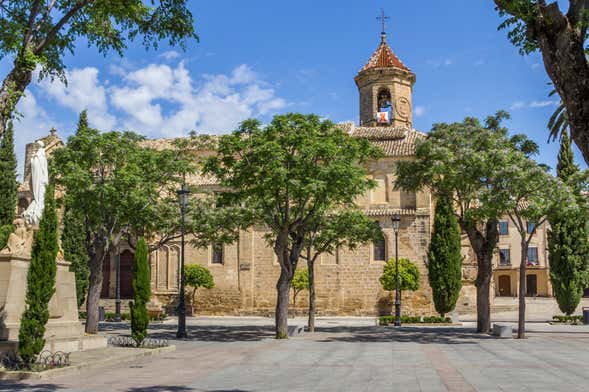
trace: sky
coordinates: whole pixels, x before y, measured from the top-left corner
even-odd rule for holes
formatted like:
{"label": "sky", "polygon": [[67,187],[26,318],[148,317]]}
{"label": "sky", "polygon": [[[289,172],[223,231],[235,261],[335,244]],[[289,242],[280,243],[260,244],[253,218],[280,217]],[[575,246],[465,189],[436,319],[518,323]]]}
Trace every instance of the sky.
{"label": "sky", "polygon": [[[359,120],[358,92],[353,78],[378,46],[381,27],[376,18],[382,7],[388,16],[387,40],[395,53],[416,75],[413,99],[413,127],[427,133],[434,123],[460,121],[467,116],[483,118],[501,109],[509,111],[512,117],[506,124],[513,133],[525,133],[540,145],[538,161],[555,168],[558,143],[547,143],[546,124],[559,99],[548,95],[550,88],[540,54],[521,56],[497,27],[501,22],[491,0],[413,1],[387,0],[299,0],[295,2],[251,0],[218,1],[189,1],[199,39],[189,41],[185,50],[162,43],[158,50],[145,50],[139,42],[130,44],[122,58],[115,53],[101,56],[83,40],[79,41],[74,55],[66,56],[68,86],[59,81],[37,80],[30,85],[17,107],[22,117],[15,125],[16,148],[21,169],[25,144],[48,134],[52,126],[64,140],[74,132],[79,112],[87,108],[91,125],[102,130],[131,130],[153,138],[182,136],[193,130],[202,133],[220,134],[230,132],[245,118],[256,117],[267,123],[275,114],[289,112],[315,113],[336,122]],[[6,75],[11,64],[10,58],[0,61],[0,74]],[[577,161],[581,163],[580,153],[576,149]]]}

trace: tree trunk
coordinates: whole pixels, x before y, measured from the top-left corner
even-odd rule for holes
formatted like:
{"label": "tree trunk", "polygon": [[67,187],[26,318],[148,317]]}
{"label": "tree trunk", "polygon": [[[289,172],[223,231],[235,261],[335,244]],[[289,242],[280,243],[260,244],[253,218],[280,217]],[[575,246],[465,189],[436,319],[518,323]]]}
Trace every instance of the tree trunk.
{"label": "tree trunk", "polygon": [[307,261],[309,280],[309,303],[308,326],[309,332],[315,332],[315,314],[316,308],[315,295],[315,291],[314,260],[311,260],[309,251],[307,251]]}
{"label": "tree trunk", "polygon": [[585,33],[579,26],[583,17],[583,10],[578,17],[579,21],[572,21],[560,11],[557,2],[552,2],[539,6],[540,15],[527,24],[527,36],[537,39],[542,55],[545,68],[566,107],[572,139],[582,152],[585,162],[589,164],[589,66],[584,49]]}
{"label": "tree trunk", "polygon": [[89,267],[90,271],[88,292],[86,306],[86,319],[85,332],[91,334],[96,334],[98,331],[99,314],[98,309],[102,286],[103,280],[102,266],[104,259],[101,254],[96,254],[89,260]]}
{"label": "tree trunk", "polygon": [[495,220],[489,220],[485,225],[484,233],[478,230],[474,225],[465,223],[464,221],[460,221],[461,227],[467,234],[471,245],[475,253],[477,261],[477,276],[475,284],[477,289],[477,332],[486,333],[490,333],[490,286],[492,275],[492,257],[498,238],[498,222]]}
{"label": "tree trunk", "polygon": [[13,116],[16,105],[24,93],[25,89],[30,83],[32,79],[32,70],[27,69],[24,64],[19,65],[18,57],[14,63],[13,68],[5,78],[0,89],[0,136],[3,135],[6,129],[7,123]]}
{"label": "tree trunk", "polygon": [[525,300],[526,288],[526,269],[527,257],[528,245],[527,241],[522,239],[521,244],[521,259],[519,271],[520,275],[519,280],[519,292],[518,325],[518,332],[517,336],[520,340],[525,338],[525,310],[526,304]]}
{"label": "tree trunk", "polygon": [[284,268],[281,268],[281,273],[276,286],[277,290],[277,299],[275,316],[276,334],[276,339],[288,339],[288,310],[290,286],[292,278],[292,274],[288,273]]}

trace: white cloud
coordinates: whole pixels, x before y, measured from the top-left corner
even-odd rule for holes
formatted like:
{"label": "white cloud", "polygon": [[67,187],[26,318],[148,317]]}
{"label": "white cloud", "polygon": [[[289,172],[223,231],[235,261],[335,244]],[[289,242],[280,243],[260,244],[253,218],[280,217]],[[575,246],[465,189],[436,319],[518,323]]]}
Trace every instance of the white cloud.
{"label": "white cloud", "polygon": [[234,129],[240,121],[252,116],[265,115],[285,107],[287,102],[276,95],[275,90],[271,88],[248,66],[244,64],[237,67],[228,75],[203,75],[201,84],[195,88],[194,81],[181,61],[176,68],[161,64],[151,64],[128,74],[124,79],[122,86],[117,86],[110,89],[112,104],[127,115],[124,124],[126,128],[155,135],[176,136],[182,135],[191,130],[217,133]]}
{"label": "white cloud", "polygon": [[158,57],[159,57],[169,61],[177,58],[180,57],[180,53],[176,51],[172,50],[161,53]]}
{"label": "white cloud", "polygon": [[52,81],[46,78],[39,84],[43,91],[50,97],[54,99],[61,105],[78,112],[83,110],[87,110],[90,124],[104,130],[111,130],[115,125],[116,122],[115,117],[108,113],[107,106],[106,88],[99,82],[98,78],[99,70],[93,67],[80,68],[66,72],[67,86],[59,80]]}
{"label": "white cloud", "polygon": [[420,117],[425,113],[426,109],[424,106],[416,106],[414,109],[414,114],[416,117]]}
{"label": "white cloud", "polygon": [[558,101],[550,100],[544,100],[542,101],[533,101],[530,103],[530,107],[533,108],[538,108],[550,106],[558,106],[559,102]]}
{"label": "white cloud", "polygon": [[510,110],[518,110],[523,108],[526,107],[526,103],[522,101],[516,101],[515,103],[514,101],[510,107]]}
{"label": "white cloud", "polygon": [[554,100],[544,100],[540,101],[530,101],[532,102],[517,101],[513,102],[510,108],[510,110],[518,110],[528,108],[541,108],[551,106],[556,106],[560,103],[559,102]]}
{"label": "white cloud", "polygon": [[[184,135],[191,130],[216,133],[231,131],[246,118],[271,114],[287,106],[286,100],[278,96],[274,89],[246,64],[239,65],[228,74],[202,75],[197,79],[193,78],[183,62],[179,62],[175,67],[167,64],[153,63],[140,68],[122,65],[110,65],[109,74],[118,76],[117,81],[101,80],[99,70],[93,67],[79,68],[67,72],[68,86],[59,81],[42,80],[38,85],[43,93],[51,102],[72,110],[76,114],[86,108],[91,125],[103,130],[109,130],[117,127],[135,131],[151,137],[171,137]],[[166,58],[174,58],[173,54],[166,54]]]}

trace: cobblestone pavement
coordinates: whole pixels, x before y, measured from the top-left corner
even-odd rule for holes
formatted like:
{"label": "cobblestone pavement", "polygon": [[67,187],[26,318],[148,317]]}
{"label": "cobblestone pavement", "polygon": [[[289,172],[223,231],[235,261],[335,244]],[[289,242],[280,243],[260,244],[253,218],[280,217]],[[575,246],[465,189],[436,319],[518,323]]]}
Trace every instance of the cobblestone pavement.
{"label": "cobblestone pavement", "polygon": [[[43,382],[0,382],[0,391],[127,391],[131,392],[198,391],[491,391],[589,391],[589,326],[553,326],[537,323],[528,325],[528,339],[521,341],[476,334],[470,323],[463,327],[404,327],[400,329],[375,326],[372,318],[345,318],[319,319],[318,332],[282,341],[273,340],[272,319],[258,318],[200,318],[188,320],[190,340],[175,342],[177,351],[127,363],[80,371],[74,376],[57,377]],[[152,327],[151,336],[173,337],[176,326],[174,320]],[[121,333],[120,325],[104,324],[103,328],[111,334]],[[296,319],[290,325],[303,323],[303,319]]]}

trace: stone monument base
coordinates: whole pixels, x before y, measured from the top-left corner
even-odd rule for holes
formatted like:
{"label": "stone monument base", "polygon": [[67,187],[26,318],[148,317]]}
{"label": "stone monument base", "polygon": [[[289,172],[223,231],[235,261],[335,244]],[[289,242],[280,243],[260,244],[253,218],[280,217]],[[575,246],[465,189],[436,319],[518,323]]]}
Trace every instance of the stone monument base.
{"label": "stone monument base", "polygon": [[[58,260],[57,264],[55,292],[49,304],[50,317],[46,326],[45,338],[46,344],[44,349],[52,351],[58,351],[71,352],[106,347],[107,341],[105,337],[98,335],[86,336],[82,325],[78,318],[78,314],[74,273],[69,271],[70,263]],[[24,312],[28,269],[30,264],[30,258],[5,254],[0,254],[0,352],[13,351],[18,347],[18,337],[21,317]]]}

